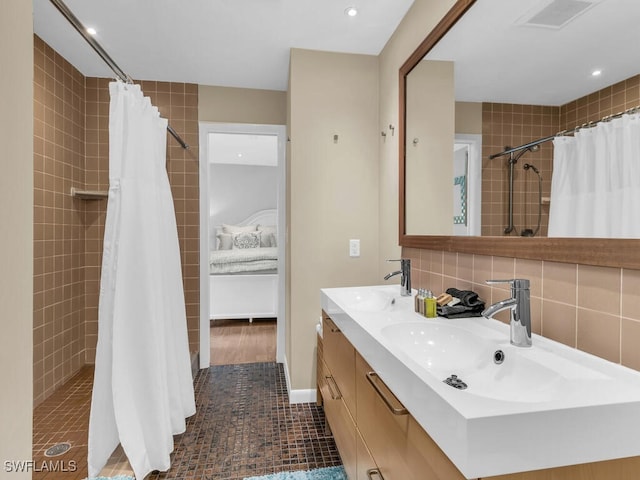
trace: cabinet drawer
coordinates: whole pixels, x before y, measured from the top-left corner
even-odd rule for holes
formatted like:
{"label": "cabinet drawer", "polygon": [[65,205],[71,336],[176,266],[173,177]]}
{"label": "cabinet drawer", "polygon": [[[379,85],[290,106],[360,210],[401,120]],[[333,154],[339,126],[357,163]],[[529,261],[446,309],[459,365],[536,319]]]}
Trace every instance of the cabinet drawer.
{"label": "cabinet drawer", "polygon": [[377,466],[372,456],[359,431],[357,429],[356,434],[357,466],[357,473],[356,480],[381,480],[380,477],[375,475],[374,471],[378,470]]}
{"label": "cabinet drawer", "polygon": [[355,417],[356,408],[355,391],[355,349],[331,319],[323,311],[323,358],[329,370],[333,375],[343,397],[345,403],[351,414]]}
{"label": "cabinet drawer", "polygon": [[357,425],[381,473],[386,480],[393,480],[400,479],[405,480],[416,479],[425,480],[429,478],[423,475],[424,472],[412,472],[405,458],[408,447],[408,440],[409,414],[394,415],[385,402],[367,379],[367,373],[373,371],[360,355],[356,354]]}
{"label": "cabinet drawer", "polygon": [[341,458],[349,479],[356,479],[357,463],[356,428],[355,423],[344,402],[340,391],[326,364],[322,361],[321,366],[322,376],[320,388],[323,399],[323,404],[326,418],[331,430],[336,444],[340,453]]}

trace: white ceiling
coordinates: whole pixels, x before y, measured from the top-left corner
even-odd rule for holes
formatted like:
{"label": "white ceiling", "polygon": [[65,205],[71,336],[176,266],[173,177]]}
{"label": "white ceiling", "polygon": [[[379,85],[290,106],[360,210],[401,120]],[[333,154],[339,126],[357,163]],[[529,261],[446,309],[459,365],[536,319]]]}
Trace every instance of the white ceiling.
{"label": "white ceiling", "polygon": [[[488,101],[510,103],[544,105],[561,105],[640,73],[640,0],[585,0],[595,5],[559,29],[521,25],[532,13],[550,4],[552,0],[478,0],[475,4],[427,56],[427,59],[454,60],[456,99],[463,101]],[[592,77],[591,72],[596,69],[602,69],[601,77]]]}
{"label": "white ceiling", "polygon": [[[67,5],[85,26],[97,29],[96,39],[122,69],[134,79],[185,82],[200,84],[263,89],[286,90],[290,48],[298,48],[378,55],[414,0],[121,0],[65,0]],[[113,77],[111,72],[82,38],[48,0],[34,0],[34,31],[38,35],[86,76],[99,77]],[[348,17],[343,11],[352,4],[359,9],[357,17]]]}

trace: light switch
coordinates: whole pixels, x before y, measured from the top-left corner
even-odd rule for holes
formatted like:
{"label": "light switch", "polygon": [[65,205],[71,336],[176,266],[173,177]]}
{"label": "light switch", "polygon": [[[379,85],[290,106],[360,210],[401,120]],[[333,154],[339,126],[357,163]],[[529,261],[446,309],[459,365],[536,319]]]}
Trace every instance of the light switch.
{"label": "light switch", "polygon": [[358,239],[350,239],[349,244],[349,251],[350,257],[359,257],[360,255],[360,240]]}

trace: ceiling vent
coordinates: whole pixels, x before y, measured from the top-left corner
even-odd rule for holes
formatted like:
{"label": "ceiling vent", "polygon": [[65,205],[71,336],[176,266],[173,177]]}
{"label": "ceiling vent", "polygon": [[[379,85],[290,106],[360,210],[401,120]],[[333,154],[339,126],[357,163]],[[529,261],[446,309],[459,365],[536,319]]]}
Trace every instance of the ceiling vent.
{"label": "ceiling vent", "polygon": [[598,0],[553,0],[550,2],[545,2],[542,9],[538,7],[530,11],[517,22],[518,25],[559,29],[563,27],[597,3]]}

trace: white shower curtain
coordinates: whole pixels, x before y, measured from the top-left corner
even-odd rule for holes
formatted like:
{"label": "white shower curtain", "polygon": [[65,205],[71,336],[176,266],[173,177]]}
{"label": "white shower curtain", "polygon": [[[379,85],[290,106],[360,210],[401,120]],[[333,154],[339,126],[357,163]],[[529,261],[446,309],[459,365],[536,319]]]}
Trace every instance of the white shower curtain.
{"label": "white shower curtain", "polygon": [[640,238],[640,159],[640,114],[626,114],[619,118],[580,130],[572,137],[558,137],[554,139],[554,152],[548,237]]}
{"label": "white shower curtain", "polygon": [[114,82],[109,85],[111,95],[109,127],[109,195],[106,220],[99,304],[98,339],[89,430],[88,475],[96,477],[120,442],[137,478],[142,479],[153,470],[169,470],[174,435],[186,431],[185,418],[195,413],[179,248],[174,208],[165,166],[167,120],[160,118],[158,111],[142,93],[139,86]]}

